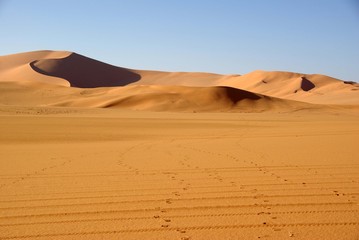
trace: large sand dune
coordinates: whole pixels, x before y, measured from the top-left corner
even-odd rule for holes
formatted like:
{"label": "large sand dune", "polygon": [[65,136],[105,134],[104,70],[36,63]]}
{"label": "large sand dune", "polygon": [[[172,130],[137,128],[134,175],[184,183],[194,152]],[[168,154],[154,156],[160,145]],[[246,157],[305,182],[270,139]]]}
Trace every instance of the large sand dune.
{"label": "large sand dune", "polygon": [[0,239],[51,239],[58,240],[81,239],[177,239],[182,240],[203,239],[298,239],[359,240],[359,154],[357,147],[359,136],[359,92],[357,83],[346,82],[326,76],[294,73],[257,71],[240,76],[199,73],[145,71],[116,67],[70,52],[39,51],[0,57]]}
{"label": "large sand dune", "polygon": [[[37,81],[40,75],[42,80],[48,78],[46,82],[50,84],[87,88],[101,87],[122,86],[129,84],[140,79],[140,75],[128,69],[117,67],[89,58],[74,53],[66,52],[38,51],[40,52],[34,52],[5,56],[0,58],[1,65],[0,68],[0,77],[1,81]],[[63,79],[62,84],[52,78]],[[24,74],[30,75],[29,77]]]}

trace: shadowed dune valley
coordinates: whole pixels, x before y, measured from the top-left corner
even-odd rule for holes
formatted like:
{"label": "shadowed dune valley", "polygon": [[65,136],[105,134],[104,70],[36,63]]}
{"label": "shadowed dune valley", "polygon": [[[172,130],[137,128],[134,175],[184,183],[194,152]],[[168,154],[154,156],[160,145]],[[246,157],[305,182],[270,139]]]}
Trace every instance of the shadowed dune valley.
{"label": "shadowed dune valley", "polygon": [[359,240],[359,83],[318,74],[255,70],[251,72],[230,75],[200,72],[171,72],[133,69],[111,65],[74,52],[44,50],[0,56],[0,239],[58,240],[79,239],[166,239],[170,240],[245,239],[292,239]]}

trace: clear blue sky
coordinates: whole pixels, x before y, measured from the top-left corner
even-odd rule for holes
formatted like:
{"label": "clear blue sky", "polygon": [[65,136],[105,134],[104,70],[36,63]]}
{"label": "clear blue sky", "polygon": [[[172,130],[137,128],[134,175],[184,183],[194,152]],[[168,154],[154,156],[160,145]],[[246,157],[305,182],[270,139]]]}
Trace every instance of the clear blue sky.
{"label": "clear blue sky", "polygon": [[0,55],[44,49],[73,51],[114,65],[132,68],[174,71],[198,71],[222,73],[228,74],[233,73],[244,74],[257,69],[290,71],[306,73],[320,73],[346,80],[359,81],[359,0],[173,0],[63,0],[59,1],[41,0],[0,0]]}

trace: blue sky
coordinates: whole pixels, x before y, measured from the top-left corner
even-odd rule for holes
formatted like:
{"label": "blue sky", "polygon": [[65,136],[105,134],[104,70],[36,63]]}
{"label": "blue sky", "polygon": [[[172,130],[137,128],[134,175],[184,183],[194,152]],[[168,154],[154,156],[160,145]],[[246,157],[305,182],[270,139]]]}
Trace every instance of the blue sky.
{"label": "blue sky", "polygon": [[234,73],[243,74],[259,69],[264,70],[278,70],[308,73],[320,73],[346,80],[353,80],[359,82],[359,0],[186,0],[101,0],[63,0],[59,1],[39,0],[0,0],[0,55],[44,49],[73,51],[114,65],[138,69],[145,69],[175,71],[198,71],[230,74]]}

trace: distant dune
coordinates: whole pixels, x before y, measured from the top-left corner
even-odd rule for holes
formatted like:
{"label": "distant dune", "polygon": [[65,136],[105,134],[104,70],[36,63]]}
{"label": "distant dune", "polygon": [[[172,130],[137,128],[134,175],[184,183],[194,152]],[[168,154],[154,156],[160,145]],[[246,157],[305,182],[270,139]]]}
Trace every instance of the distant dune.
{"label": "distant dune", "polygon": [[170,111],[245,111],[252,112],[294,110],[312,108],[316,110],[320,106],[312,104],[331,105],[359,105],[359,87],[357,83],[347,82],[326,76],[317,74],[313,75],[287,72],[276,72],[256,71],[243,75],[225,75],[206,73],[167,72],[136,70],[113,66],[75,53],[63,51],[38,51],[9,55],[0,57],[0,79],[1,89],[0,104],[4,105],[65,106],[113,108],[127,108],[141,110]]}
{"label": "distant dune", "polygon": [[307,102],[311,103],[332,104],[359,104],[359,84],[342,81],[328,76],[317,74],[306,74],[287,72],[283,72],[275,71],[271,72],[265,71],[255,71],[239,77],[229,78],[220,83],[223,85],[239,88],[267,95],[281,98]]}

